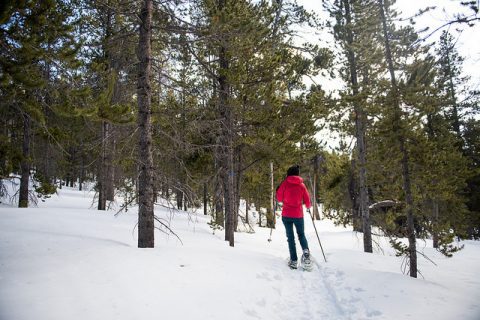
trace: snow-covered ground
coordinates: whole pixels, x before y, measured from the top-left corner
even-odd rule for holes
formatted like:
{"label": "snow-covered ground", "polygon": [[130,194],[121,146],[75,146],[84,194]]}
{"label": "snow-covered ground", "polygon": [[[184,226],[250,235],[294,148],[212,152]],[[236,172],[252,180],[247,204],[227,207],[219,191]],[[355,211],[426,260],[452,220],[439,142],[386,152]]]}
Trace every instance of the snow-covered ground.
{"label": "snow-covered ground", "polygon": [[171,227],[181,238],[183,245],[173,236],[156,231],[156,247],[152,249],[137,249],[136,208],[114,217],[114,211],[100,212],[91,207],[93,194],[64,188],[59,194],[33,208],[19,209],[4,203],[0,205],[0,320],[44,320],[211,319],[296,319],[423,319],[451,319],[480,320],[480,242],[464,241],[465,249],[450,258],[445,258],[433,250],[430,242],[419,241],[418,246],[437,266],[419,256],[419,268],[424,278],[413,279],[401,273],[402,258],[395,257],[384,239],[376,238],[378,245],[374,254],[363,253],[362,237],[348,229],[336,227],[328,220],[316,222],[328,262],[324,263],[311,220],[306,221],[308,240],[317,264],[312,272],[287,269],[286,262],[288,251],[283,225],[279,222],[268,243],[269,229],[257,228],[255,234],[237,233],[235,247],[231,248],[223,239],[222,230],[213,234],[207,223],[210,219],[201,214],[173,213],[162,207],[156,208],[156,214],[170,221]]}

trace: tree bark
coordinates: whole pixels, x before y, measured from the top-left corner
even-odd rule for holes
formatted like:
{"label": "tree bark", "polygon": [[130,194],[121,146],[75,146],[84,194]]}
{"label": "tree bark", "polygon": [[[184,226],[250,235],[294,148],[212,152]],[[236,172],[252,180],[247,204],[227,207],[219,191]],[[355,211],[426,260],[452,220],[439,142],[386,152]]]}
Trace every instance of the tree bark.
{"label": "tree bark", "polygon": [[433,226],[432,236],[433,240],[433,248],[439,248],[439,237],[438,230],[439,210],[439,204],[437,200],[432,200]]}
{"label": "tree bark", "polygon": [[30,150],[31,128],[31,120],[28,115],[24,114],[23,117],[23,134],[22,151],[21,170],[21,174],[19,194],[19,208],[27,208],[29,201],[29,189],[30,167],[31,166],[30,159]]}
{"label": "tree bark", "polygon": [[182,210],[183,206],[183,192],[180,190],[176,190],[176,198],[177,208],[178,210]]}
{"label": "tree bark", "polygon": [[81,148],[82,152],[81,153],[81,162],[80,166],[79,183],[79,191],[82,191],[85,177],[85,158],[83,150],[83,143],[82,141]]}
{"label": "tree bark", "polygon": [[106,149],[105,168],[106,172],[105,179],[105,196],[106,200],[110,201],[114,201],[115,189],[114,185],[115,185],[114,181],[115,175],[115,169],[113,164],[113,160],[115,152],[115,143],[113,125],[109,123],[108,127],[108,131],[106,144],[107,150]]}
{"label": "tree bark", "polygon": [[98,203],[97,210],[106,210],[106,178],[105,180],[106,172],[106,141],[108,133],[108,126],[107,122],[103,121],[101,126],[102,128],[101,144],[101,148],[100,163],[98,167],[97,181],[98,191]]}
{"label": "tree bark", "polygon": [[72,147],[70,150],[70,164],[69,168],[70,174],[69,172],[70,180],[70,187],[73,188],[75,187],[75,183],[77,178],[76,171],[76,167],[77,149],[76,147]]}
{"label": "tree bark", "polygon": [[[104,23],[105,32],[104,47],[103,49],[107,65],[105,70],[108,77],[107,86],[106,90],[112,90],[111,100],[107,103],[114,105],[121,101],[119,97],[120,93],[118,76],[120,67],[118,60],[115,56],[114,50],[116,50],[113,44],[115,43],[115,12],[113,7],[107,6],[105,9],[106,20]],[[105,204],[101,203],[102,207],[106,207],[106,201],[114,201],[115,189],[115,170],[113,162],[115,151],[114,126],[113,124],[103,120],[102,153],[103,158],[101,164],[102,166],[101,187],[102,196],[100,197]],[[112,86],[109,82],[113,82]]]}
{"label": "tree bark", "polygon": [[183,197],[183,210],[186,211],[188,210],[188,200],[187,196],[185,192],[182,193]]}
{"label": "tree bark", "polygon": [[270,182],[270,202],[269,207],[267,210],[267,227],[271,228],[275,228],[275,221],[274,200],[275,200],[274,189],[273,166],[273,162],[270,162],[269,174]]}
{"label": "tree bark", "polygon": [[351,15],[350,0],[344,0],[345,11],[347,26],[347,41],[348,47],[347,52],[349,64],[350,79],[352,86],[353,97],[356,98],[354,104],[355,120],[356,136],[358,152],[359,178],[359,207],[360,215],[362,218],[362,223],[364,246],[364,252],[373,252],[372,243],[370,215],[368,203],[367,182],[366,157],[365,138],[365,132],[366,120],[364,111],[358,99],[359,95],[359,88],[358,81],[356,56],[353,50],[353,34],[351,28]]}
{"label": "tree bark", "polygon": [[204,182],[203,191],[203,201],[204,211],[204,215],[208,215],[208,209],[207,211],[208,203],[208,183],[206,182]]}
{"label": "tree bark", "polygon": [[152,25],[153,0],[144,0],[140,15],[139,41],[137,53],[139,59],[137,92],[138,100],[138,121],[140,145],[138,159],[140,170],[138,185],[139,213],[138,226],[138,248],[154,248],[154,218],[153,195],[153,176],[154,172],[153,167],[152,144],[151,121],[151,67],[152,51],[151,47]]}
{"label": "tree bark", "polygon": [[222,149],[223,166],[222,170],[223,178],[224,206],[225,210],[225,240],[229,241],[229,245],[233,247],[234,243],[235,207],[234,203],[235,199],[234,194],[234,176],[233,155],[232,144],[233,146],[232,127],[233,125],[231,117],[231,109],[226,105],[227,95],[222,94],[222,90],[228,90],[228,84],[220,82],[220,96],[225,96],[219,99],[221,105],[223,122],[222,127],[224,127]]}
{"label": "tree bark", "polygon": [[[234,210],[235,206],[234,203],[235,199],[234,194],[234,175],[233,142],[233,112],[229,102],[230,86],[226,75],[229,70],[229,63],[227,55],[227,47],[222,43],[219,47],[219,66],[220,68],[218,77],[219,89],[219,111],[221,122],[221,167],[224,195],[225,219],[225,240],[228,241],[230,246],[234,247],[234,222],[235,214]],[[223,12],[226,6],[227,0],[219,0],[218,5],[219,12]],[[223,35],[225,38],[229,35]]]}
{"label": "tree bark", "polygon": [[385,53],[388,67],[391,79],[394,113],[394,127],[393,129],[397,136],[400,152],[402,156],[401,163],[402,168],[403,188],[405,194],[407,217],[407,229],[409,245],[408,249],[408,253],[410,261],[410,276],[416,278],[417,276],[417,263],[416,242],[416,238],[414,226],[414,213],[413,211],[414,205],[411,187],[409,160],[408,151],[406,147],[406,138],[402,128],[402,119],[399,98],[398,88],[395,75],[395,71],[393,63],[393,59],[391,51],[386,19],[384,0],[379,0],[379,6],[382,22],[385,45]]}
{"label": "tree bark", "polygon": [[359,208],[359,198],[357,190],[358,189],[357,184],[357,177],[355,173],[356,165],[356,158],[352,158],[350,166],[351,170],[348,176],[349,179],[348,190],[351,202],[352,217],[353,225],[353,230],[357,232],[363,232],[363,220]]}
{"label": "tree bark", "polygon": [[[261,227],[262,227],[262,215],[261,210],[256,204],[255,208],[258,214],[258,226]],[[254,203],[256,203],[255,201]]]}
{"label": "tree bark", "polygon": [[106,201],[114,201],[114,178],[113,155],[115,146],[115,142],[113,138],[113,125],[112,125],[105,121],[102,121],[102,144],[101,159],[99,169],[98,181],[99,197],[98,210],[105,210],[106,206]]}

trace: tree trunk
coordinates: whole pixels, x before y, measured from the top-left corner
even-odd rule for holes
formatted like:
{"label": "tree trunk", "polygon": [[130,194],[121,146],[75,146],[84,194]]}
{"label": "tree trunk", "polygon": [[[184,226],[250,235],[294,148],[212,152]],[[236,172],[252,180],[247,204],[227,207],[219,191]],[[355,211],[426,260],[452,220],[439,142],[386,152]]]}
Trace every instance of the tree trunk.
{"label": "tree trunk", "polygon": [[183,197],[183,210],[186,211],[188,210],[188,203],[187,199],[188,200],[187,196],[185,192],[182,193]]}
{"label": "tree trunk", "polygon": [[102,151],[100,168],[99,175],[99,204],[98,206],[99,210],[105,210],[106,205],[106,201],[114,201],[114,178],[113,155],[115,146],[115,142],[113,138],[113,126],[107,122],[105,120],[102,124]]}
{"label": "tree trunk", "polygon": [[437,200],[432,200],[433,226],[432,236],[433,240],[433,248],[439,248],[439,237],[438,230],[439,210],[439,204]]}
{"label": "tree trunk", "polygon": [[140,165],[140,169],[138,187],[139,210],[138,229],[138,248],[154,248],[154,218],[153,195],[153,176],[154,172],[153,167],[152,144],[151,121],[151,67],[152,53],[151,46],[152,24],[153,0],[144,0],[140,15],[139,41],[137,53],[139,61],[138,70],[138,81],[137,90],[138,108],[139,146],[140,144],[138,159]]}
{"label": "tree trunk", "polygon": [[207,211],[208,203],[208,186],[207,182],[204,182],[203,191],[203,201],[204,211],[204,215],[208,215],[208,209]]}
{"label": "tree trunk", "polygon": [[401,163],[402,168],[403,188],[405,194],[407,217],[407,231],[409,244],[408,251],[410,262],[410,276],[416,278],[417,276],[417,263],[416,242],[416,238],[414,226],[414,214],[413,210],[414,206],[411,186],[409,162],[408,151],[406,147],[405,135],[402,129],[402,119],[399,98],[398,88],[395,75],[395,71],[393,63],[393,59],[391,51],[386,19],[384,0],[379,0],[379,7],[382,20],[382,24],[385,43],[385,51],[387,63],[391,79],[392,91],[394,102],[394,127],[393,129],[397,136],[400,152],[402,156]]}
{"label": "tree trunk", "polygon": [[[43,142],[44,146],[43,153],[43,166],[42,175],[44,180],[50,183],[51,181],[50,172],[51,172],[50,168],[53,162],[53,160],[51,154],[51,150],[50,145],[49,138],[45,138]],[[47,109],[49,108],[44,108]]]}
{"label": "tree trunk", "polygon": [[[220,67],[218,79],[219,87],[219,111],[221,122],[221,167],[224,195],[225,219],[225,240],[228,241],[230,246],[234,247],[234,222],[235,214],[234,210],[235,206],[234,187],[233,142],[233,111],[229,103],[230,86],[226,75],[229,69],[229,62],[227,56],[227,49],[223,43],[219,47],[219,67]],[[218,6],[219,12],[223,13],[227,0],[219,0]],[[228,38],[228,35],[223,36]]]}
{"label": "tree trunk", "polygon": [[352,158],[350,168],[351,166],[351,171],[349,174],[349,183],[348,187],[349,195],[351,202],[352,218],[353,226],[353,230],[357,232],[363,232],[363,220],[359,208],[359,198],[357,190],[357,178],[355,172],[356,166],[356,162],[355,158]]}
{"label": "tree trunk", "polygon": [[106,178],[107,170],[106,166],[107,158],[106,154],[107,152],[106,148],[107,142],[106,142],[108,134],[108,123],[103,120],[101,127],[102,127],[101,144],[101,148],[100,163],[98,167],[97,183],[98,189],[98,205],[97,210],[106,210]]}
{"label": "tree trunk", "polygon": [[216,196],[215,205],[215,221],[216,225],[220,226],[225,227],[224,204],[223,206],[224,199],[223,194],[223,193],[220,182],[218,182],[218,192]]}
{"label": "tree trunk", "polygon": [[107,150],[106,149],[105,168],[106,172],[105,179],[105,194],[106,200],[110,201],[114,201],[115,188],[114,187],[115,169],[113,163],[113,159],[115,151],[115,141],[114,136],[113,125],[109,123],[108,127],[108,131],[106,144]]}
{"label": "tree trunk", "polygon": [[270,172],[269,176],[270,180],[270,207],[268,208],[267,215],[267,227],[271,228],[275,228],[275,209],[274,211],[275,206],[274,203],[275,199],[275,195],[274,193],[275,189],[274,187],[273,162],[270,162]]}
{"label": "tree trunk", "polygon": [[350,77],[352,88],[353,97],[355,98],[354,103],[355,120],[356,136],[358,153],[359,189],[359,213],[362,218],[362,223],[364,246],[364,252],[373,252],[371,230],[371,226],[368,202],[367,183],[366,157],[365,138],[365,131],[366,121],[364,111],[359,100],[359,91],[357,71],[357,64],[355,54],[352,48],[353,46],[353,34],[351,28],[351,17],[350,0],[344,0],[345,12],[347,24],[349,27],[347,29],[347,38],[348,48],[347,52],[348,56]]}
{"label": "tree trunk", "polygon": [[[103,121],[102,148],[102,156],[101,169],[102,173],[101,180],[101,190],[102,196],[98,198],[105,202],[98,206],[106,207],[106,201],[114,201],[114,171],[113,162],[115,146],[113,124]],[[103,49],[105,57],[107,63],[105,72],[108,76],[108,85],[106,90],[112,90],[111,100],[107,102],[111,105],[113,105],[119,102],[118,74],[119,72],[118,61],[116,61],[112,45],[115,41],[115,13],[113,7],[107,7],[105,12],[106,18],[104,26],[105,30],[104,47]],[[110,87],[111,80],[113,83],[112,87]]]}
{"label": "tree trunk", "polygon": [[176,193],[176,198],[177,208],[178,210],[182,210],[183,206],[183,192],[181,190],[177,190]]}
{"label": "tree trunk", "polygon": [[261,227],[262,227],[262,215],[261,210],[256,204],[256,207],[255,208],[258,213],[258,226]]}
{"label": "tree trunk", "polygon": [[[227,127],[222,145],[223,151],[223,166],[222,171],[223,179],[224,204],[225,212],[225,240],[229,241],[229,245],[233,247],[234,243],[235,207],[234,184],[234,168],[233,163],[232,136],[231,129],[233,125],[231,122],[231,110],[229,110],[228,106],[224,106],[224,118],[227,125],[222,125]],[[222,83],[220,86],[220,90],[222,90]],[[221,92],[219,96],[223,96]]]}
{"label": "tree trunk", "polygon": [[83,144],[81,145],[82,151],[80,168],[79,181],[79,191],[82,191],[83,187],[84,180],[85,176],[85,162],[83,150]]}
{"label": "tree trunk", "polygon": [[70,179],[70,187],[73,188],[75,187],[76,177],[76,173],[75,166],[77,154],[77,149],[76,147],[72,147],[70,150],[70,175],[69,173]]}
{"label": "tree trunk", "polygon": [[31,128],[31,120],[28,115],[24,114],[23,117],[23,136],[22,151],[21,170],[21,174],[19,196],[19,208],[27,208],[29,200],[29,189],[30,165],[30,150]]}

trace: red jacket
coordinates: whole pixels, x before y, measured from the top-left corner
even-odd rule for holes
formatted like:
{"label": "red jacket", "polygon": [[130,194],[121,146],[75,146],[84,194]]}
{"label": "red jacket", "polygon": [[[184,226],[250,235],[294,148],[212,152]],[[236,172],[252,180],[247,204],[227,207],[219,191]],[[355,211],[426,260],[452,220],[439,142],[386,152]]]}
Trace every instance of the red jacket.
{"label": "red jacket", "polygon": [[303,216],[302,200],[306,207],[309,208],[311,207],[310,197],[306,187],[303,182],[303,179],[299,176],[288,176],[280,185],[276,192],[276,197],[279,202],[283,202],[282,216],[287,217],[298,218],[302,218]]}

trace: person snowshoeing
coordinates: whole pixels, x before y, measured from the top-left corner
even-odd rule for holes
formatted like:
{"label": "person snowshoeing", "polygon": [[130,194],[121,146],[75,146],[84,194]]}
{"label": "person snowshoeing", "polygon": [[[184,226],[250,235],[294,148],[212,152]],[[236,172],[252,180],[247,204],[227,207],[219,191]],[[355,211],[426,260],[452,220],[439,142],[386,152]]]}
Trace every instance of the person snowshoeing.
{"label": "person snowshoeing", "polygon": [[307,240],[305,236],[304,227],[303,209],[302,202],[309,209],[311,205],[310,197],[307,189],[303,182],[303,179],[299,176],[300,172],[299,165],[291,166],[287,171],[287,178],[278,186],[276,193],[276,197],[278,201],[283,203],[282,212],[282,221],[285,227],[287,237],[290,256],[289,262],[288,264],[291,269],[296,269],[298,264],[298,258],[296,248],[294,232],[294,225],[296,230],[301,247],[303,252],[302,257],[302,265],[307,268],[311,266],[310,253]]}

